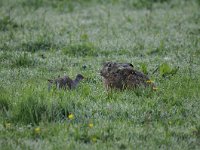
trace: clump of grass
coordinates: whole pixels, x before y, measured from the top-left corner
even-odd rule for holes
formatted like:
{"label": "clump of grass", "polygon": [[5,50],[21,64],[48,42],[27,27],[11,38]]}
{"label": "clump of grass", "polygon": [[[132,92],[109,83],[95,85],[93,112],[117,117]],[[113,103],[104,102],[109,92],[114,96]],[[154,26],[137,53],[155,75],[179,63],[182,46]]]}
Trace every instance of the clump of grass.
{"label": "clump of grass", "polygon": [[0,60],[3,61],[11,58],[13,56],[11,54],[6,52],[5,50],[0,56]]}
{"label": "clump of grass", "polygon": [[41,51],[41,50],[45,51],[53,49],[57,49],[58,47],[55,43],[54,45],[53,36],[52,34],[48,34],[45,32],[42,33],[34,37],[31,37],[30,40],[28,40],[20,45],[18,49],[22,51],[34,52]]}
{"label": "clump of grass", "polygon": [[147,75],[148,73],[148,67],[146,63],[142,63],[141,62],[140,67],[143,73]]}
{"label": "clump of grass", "polygon": [[159,66],[159,71],[161,76],[164,77],[172,75],[170,76],[172,76],[176,74],[179,68],[180,67],[172,67],[168,64],[167,63],[163,63],[163,64]]}
{"label": "clump of grass", "polygon": [[[40,94],[36,92],[31,91],[31,89],[30,88],[28,92],[27,90],[25,94],[24,94],[22,99],[17,103],[15,112],[14,119],[15,121],[20,122],[27,124],[38,124],[46,114],[47,112],[47,104],[42,94]],[[31,93],[32,92],[34,93]]]}
{"label": "clump of grass", "polygon": [[27,0],[23,1],[24,0],[20,1],[22,6],[25,7],[26,6],[30,8],[30,7],[36,9],[37,9],[43,5],[44,4],[44,0],[35,0],[25,1]]}
{"label": "clump of grass", "polygon": [[2,87],[0,87],[0,110],[4,112],[9,110],[10,106],[9,95],[6,90]]}
{"label": "clump of grass", "polygon": [[152,88],[150,87],[146,88],[142,87],[139,87],[134,90],[134,91],[137,96],[140,97],[140,96],[148,98],[153,96],[154,94],[154,92]]}
{"label": "clump of grass", "polygon": [[60,1],[54,0],[50,0],[52,1],[46,0],[31,0],[29,1],[24,0],[20,1],[22,6],[25,7],[35,9],[35,10],[41,7],[42,7],[46,6],[51,7],[59,11],[73,12],[75,8],[76,7],[80,5],[84,5],[86,3],[87,5],[90,1],[91,2],[95,0],[75,0],[77,1],[71,0],[58,0]]}
{"label": "clump of grass", "polygon": [[93,45],[92,43],[88,42],[84,42],[86,41],[82,42],[78,44],[72,44],[62,49],[64,53],[65,54],[71,56],[78,57],[95,56],[101,56],[118,55],[123,55],[128,54],[129,56],[130,52],[128,50],[124,49],[122,49],[114,51],[105,49],[101,50]]}
{"label": "clump of grass", "polygon": [[133,0],[125,2],[128,3],[126,4],[131,3],[131,5],[128,5],[135,8],[140,8],[138,9],[142,8],[146,8],[151,9],[154,3],[158,3],[169,2],[172,0]]}
{"label": "clump of grass", "polygon": [[[75,104],[70,98],[66,100],[62,100],[65,98],[64,92],[66,91],[60,91],[53,96],[51,92],[50,93],[46,93],[46,92],[42,90],[42,91],[37,89],[28,87],[27,89],[23,91],[23,93],[21,97],[16,104],[14,111],[13,109],[14,114],[13,118],[16,122],[20,122],[24,124],[38,124],[41,122],[55,122],[65,120],[70,113],[74,111]],[[56,91],[51,91],[54,92]]]}
{"label": "clump of grass", "polygon": [[129,50],[125,49],[111,50],[103,49],[105,50],[100,50],[98,51],[98,55],[106,56],[115,55],[119,56],[120,55],[131,55],[131,52]]}
{"label": "clump of grass", "polygon": [[74,138],[74,140],[83,143],[94,143],[98,141],[105,142],[115,140],[114,130],[113,127],[112,127],[108,125],[107,127],[107,125],[99,131],[92,129],[95,128],[95,124],[86,122],[88,123],[81,124],[81,126],[77,126],[75,127],[71,126],[69,129],[69,131]]}
{"label": "clump of grass", "polygon": [[90,142],[92,138],[90,137],[92,137],[89,133],[87,128],[84,127],[82,130],[82,132],[79,132],[81,131],[77,128],[76,128],[74,133],[71,134],[73,134],[76,141],[79,141],[85,143],[89,143]]}
{"label": "clump of grass", "polygon": [[90,56],[97,56],[97,51],[95,47],[92,43],[86,42],[78,44],[72,44],[64,48],[63,47],[63,51],[66,55],[79,57],[83,56],[81,57]]}
{"label": "clump of grass", "polygon": [[[48,113],[46,117],[46,120],[50,122],[53,122],[65,120],[70,113],[68,105],[65,104],[58,100],[59,101],[49,103],[48,109]],[[70,101],[69,103],[71,104]]]}
{"label": "clump of grass", "polygon": [[199,5],[200,5],[200,0],[196,0]]}
{"label": "clump of grass", "polygon": [[72,1],[70,0],[66,1],[60,0],[62,1],[57,2],[59,1],[51,1],[51,3],[49,3],[52,7],[57,9],[58,11],[62,11],[63,12],[64,11],[69,12],[73,12],[74,11],[75,3],[74,2],[76,1]]}
{"label": "clump of grass", "polygon": [[34,41],[36,42],[30,41],[32,42],[24,43],[22,44],[21,47],[22,50],[30,52],[34,52],[42,50],[50,50],[51,48],[55,48],[55,44],[54,46],[51,42],[47,41]]}
{"label": "clump of grass", "polygon": [[0,19],[0,31],[8,31],[10,29],[17,28],[18,27],[18,23],[17,25],[10,16],[1,16]]}
{"label": "clump of grass", "polygon": [[12,66],[13,67],[24,67],[33,66],[34,65],[34,61],[30,56],[29,57],[27,53],[24,53],[22,54],[13,61]]}

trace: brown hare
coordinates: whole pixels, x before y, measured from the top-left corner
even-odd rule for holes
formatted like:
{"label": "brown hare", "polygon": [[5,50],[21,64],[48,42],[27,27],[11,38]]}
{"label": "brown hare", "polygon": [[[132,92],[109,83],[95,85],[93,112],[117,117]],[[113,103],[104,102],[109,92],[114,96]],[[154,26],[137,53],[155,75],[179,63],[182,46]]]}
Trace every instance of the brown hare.
{"label": "brown hare", "polygon": [[49,91],[53,83],[54,84],[55,84],[58,89],[67,89],[67,88],[71,90],[72,89],[76,88],[78,85],[80,81],[84,79],[83,75],[79,74],[78,74],[75,79],[75,80],[70,79],[68,76],[61,77],[56,79],[52,79],[48,80],[49,82]]}
{"label": "brown hare", "polygon": [[149,86],[154,87],[154,84],[151,82],[150,81],[148,77],[142,73],[138,71],[134,70],[133,65],[129,63],[122,63],[112,62],[108,62],[104,64],[102,69],[100,72],[101,76],[103,76],[105,85],[107,89],[113,89],[113,88],[122,90],[126,88],[136,88],[140,86],[146,87]]}

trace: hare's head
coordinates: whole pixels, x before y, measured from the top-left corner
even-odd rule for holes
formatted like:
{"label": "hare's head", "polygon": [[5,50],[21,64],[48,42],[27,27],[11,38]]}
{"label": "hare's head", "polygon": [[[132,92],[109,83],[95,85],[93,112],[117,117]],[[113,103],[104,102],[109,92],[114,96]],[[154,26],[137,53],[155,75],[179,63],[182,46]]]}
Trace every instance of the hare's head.
{"label": "hare's head", "polygon": [[133,65],[129,63],[121,63],[111,62],[107,62],[103,64],[103,67],[101,71],[100,70],[100,75],[106,78],[115,73],[117,73],[121,71],[121,70],[128,69],[132,70],[133,69]]}
{"label": "hare's head", "polygon": [[82,80],[84,79],[84,76],[80,74],[77,74],[76,79],[77,80],[81,81]]}

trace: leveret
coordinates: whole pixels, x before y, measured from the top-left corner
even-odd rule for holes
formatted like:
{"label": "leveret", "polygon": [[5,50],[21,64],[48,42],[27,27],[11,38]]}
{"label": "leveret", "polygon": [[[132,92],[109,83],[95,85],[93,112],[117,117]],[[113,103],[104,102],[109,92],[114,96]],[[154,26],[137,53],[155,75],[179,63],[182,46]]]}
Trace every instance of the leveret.
{"label": "leveret", "polygon": [[78,85],[80,82],[81,81],[84,79],[84,76],[80,74],[77,74],[76,78],[73,80],[67,76],[62,77],[55,79],[50,79],[48,80],[49,84],[49,91],[52,85],[57,85],[55,86],[59,89],[66,89],[64,90],[68,89],[72,90],[70,89],[75,89]]}
{"label": "leveret", "polygon": [[103,77],[104,83],[107,89],[118,89],[122,90],[127,88],[132,89],[143,86],[144,87],[155,87],[155,86],[145,74],[134,69],[133,65],[129,63],[123,63],[111,62],[108,62],[104,63],[103,67],[100,72],[100,75]]}

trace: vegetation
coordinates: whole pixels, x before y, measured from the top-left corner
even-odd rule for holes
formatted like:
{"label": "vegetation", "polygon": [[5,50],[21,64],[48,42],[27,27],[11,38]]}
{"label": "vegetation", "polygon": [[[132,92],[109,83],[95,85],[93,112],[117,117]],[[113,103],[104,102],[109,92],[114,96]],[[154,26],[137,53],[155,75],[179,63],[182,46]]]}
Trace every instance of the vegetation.
{"label": "vegetation", "polygon": [[[108,1],[86,0],[1,0],[0,5],[0,134],[0,149],[79,149],[200,149],[200,143],[200,100],[200,21],[200,0],[112,0]],[[157,89],[153,92],[147,89],[143,89],[119,91],[106,91],[99,72],[104,61],[112,61],[132,63],[136,69],[145,73],[156,83]],[[79,73],[83,74],[86,78],[77,89],[70,91],[52,89],[48,92],[48,83],[47,79],[67,75],[73,78]]]}

